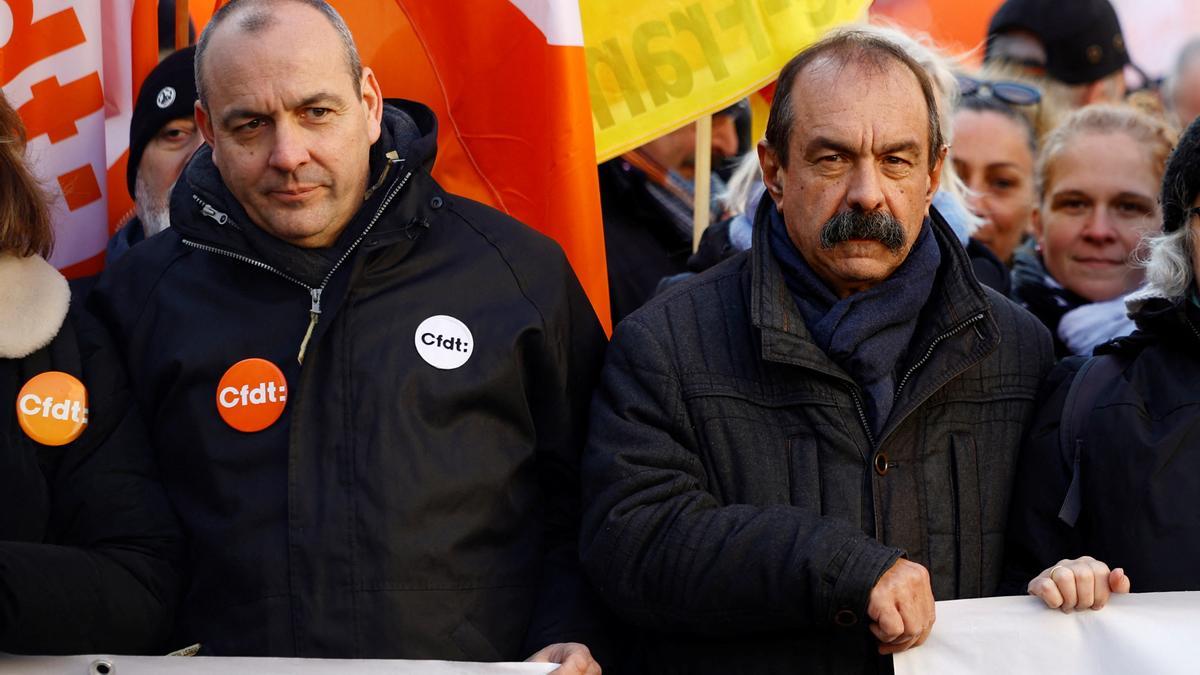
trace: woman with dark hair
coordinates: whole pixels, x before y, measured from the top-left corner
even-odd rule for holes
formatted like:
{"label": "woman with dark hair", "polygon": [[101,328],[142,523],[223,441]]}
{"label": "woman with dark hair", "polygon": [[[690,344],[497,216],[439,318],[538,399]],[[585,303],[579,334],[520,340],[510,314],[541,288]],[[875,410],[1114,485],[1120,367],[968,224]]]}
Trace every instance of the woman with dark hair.
{"label": "woman with dark hair", "polygon": [[1200,123],[1192,122],[1166,166],[1161,189],[1162,234],[1150,239],[1145,289],[1128,298],[1128,307],[1138,327],[1134,334],[1099,347],[1092,359],[1067,358],[1048,376],[1044,401],[1019,464],[1012,506],[1007,554],[1010,585],[1024,585],[1051,606],[1065,609],[1103,606],[1110,592],[1128,590],[1131,580],[1139,591],[1200,590],[1200,510],[1195,507],[1200,488],[1200,306],[1196,273],[1200,250]]}
{"label": "woman with dark hair", "polygon": [[24,160],[24,128],[15,111],[0,93],[0,515],[0,651],[28,653],[138,653],[162,650],[170,626],[179,581],[173,564],[179,550],[179,534],[172,513],[154,474],[148,442],[124,388],[123,373],[112,352],[104,347],[103,333],[82,316],[70,311],[69,283],[45,260],[52,248],[52,231],[44,194]]}

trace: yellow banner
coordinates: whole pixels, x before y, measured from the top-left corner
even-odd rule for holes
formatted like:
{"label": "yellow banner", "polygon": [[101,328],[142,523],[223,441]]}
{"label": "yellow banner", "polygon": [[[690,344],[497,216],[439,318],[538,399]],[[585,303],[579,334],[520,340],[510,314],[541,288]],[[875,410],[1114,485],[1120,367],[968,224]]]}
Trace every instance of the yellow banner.
{"label": "yellow banner", "polygon": [[706,114],[718,111],[774,79],[789,58],[834,26],[864,18],[871,0],[580,0],[598,162],[607,160]]}

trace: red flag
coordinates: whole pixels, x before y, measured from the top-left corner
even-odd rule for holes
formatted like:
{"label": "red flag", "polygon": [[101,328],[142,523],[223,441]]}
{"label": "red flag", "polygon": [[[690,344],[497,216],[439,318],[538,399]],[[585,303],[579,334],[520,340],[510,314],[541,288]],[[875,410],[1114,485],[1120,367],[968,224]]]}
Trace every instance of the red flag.
{"label": "red flag", "polygon": [[494,206],[559,241],[604,325],[609,327],[609,301],[593,136],[578,4],[570,0],[474,0],[470,2],[429,2],[425,0],[335,0],[357,41],[365,63],[374,69],[386,95],[421,101],[434,109],[440,121],[439,154],[434,174],[447,189]]}
{"label": "red flag", "polygon": [[124,181],[129,123],[137,86],[157,61],[156,6],[154,0],[74,0],[57,4],[66,7],[45,16],[35,14],[33,0],[8,0],[0,5],[12,18],[0,17],[0,86],[27,126],[29,140],[27,154],[35,172],[52,193],[56,246],[50,261],[71,277],[98,272],[102,263],[108,235],[133,208]]}

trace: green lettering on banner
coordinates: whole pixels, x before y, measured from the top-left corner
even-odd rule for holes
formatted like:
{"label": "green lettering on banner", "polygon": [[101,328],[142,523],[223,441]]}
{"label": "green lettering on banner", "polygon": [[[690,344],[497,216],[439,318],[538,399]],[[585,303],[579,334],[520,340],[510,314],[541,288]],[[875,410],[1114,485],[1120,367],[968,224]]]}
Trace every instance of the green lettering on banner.
{"label": "green lettering on banner", "polygon": [[[656,52],[650,52],[650,42],[656,38],[669,39],[670,34],[665,23],[657,20],[640,24],[633,33],[633,48],[634,56],[653,102],[657,107],[666,104],[669,96],[675,98],[684,98],[691,93],[693,84],[692,70],[686,61],[676,52],[669,48]],[[674,76],[668,81],[661,76],[661,68],[669,68]]]}
{"label": "green lettering on banner", "polygon": [[754,0],[732,0],[731,4],[716,11],[717,22],[721,29],[727,31],[739,26],[744,28],[753,47],[757,60],[766,59],[771,53],[771,46],[755,6]]}
{"label": "green lettering on banner", "polygon": [[580,0],[590,98],[599,160],[610,158],[709,112],[715,111],[766,84],[792,55],[833,26],[864,17],[871,0]]}
{"label": "green lettering on banner", "polygon": [[589,84],[589,96],[593,113],[599,126],[603,128],[611,127],[615,123],[610,106],[604,97],[597,73],[598,68],[602,63],[609,68],[616,79],[632,115],[636,116],[645,112],[645,107],[625,58],[616,39],[612,38],[603,42],[603,49],[589,47],[585,50]]}
{"label": "green lettering on banner", "polygon": [[707,64],[716,81],[721,81],[729,76],[729,71],[724,58],[702,6],[698,4],[691,4],[686,8],[687,12],[673,11],[669,17],[678,35],[689,33],[695,38],[705,58]]}
{"label": "green lettering on banner", "polygon": [[789,5],[789,0],[764,0],[763,7],[764,13],[768,15],[775,15],[787,9]]}
{"label": "green lettering on banner", "polygon": [[[810,0],[810,7],[808,14],[814,27],[824,25],[833,19],[837,10],[838,0]],[[819,8],[812,6],[819,4]]]}

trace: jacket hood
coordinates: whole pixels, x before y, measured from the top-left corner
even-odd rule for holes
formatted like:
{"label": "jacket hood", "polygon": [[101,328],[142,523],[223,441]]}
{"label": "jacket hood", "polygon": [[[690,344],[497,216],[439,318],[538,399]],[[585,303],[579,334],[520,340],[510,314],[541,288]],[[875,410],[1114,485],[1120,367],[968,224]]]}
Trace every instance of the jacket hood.
{"label": "jacket hood", "polygon": [[[207,145],[201,147],[189,161],[171,196],[171,227],[184,239],[222,249],[259,260],[310,286],[319,286],[327,273],[353,244],[369,224],[370,218],[381,204],[387,189],[381,189],[407,171],[431,171],[436,157],[437,122],[432,110],[418,103],[396,99],[385,100],[380,138],[371,147],[369,155],[370,169],[364,203],[331,247],[320,249],[302,248],[276,238],[253,223],[242,206],[230,192],[212,158],[212,148]],[[392,167],[399,164],[400,171]]]}
{"label": "jacket hood", "polygon": [[1126,304],[1130,316],[1136,324],[1137,330],[1131,335],[1115,339],[1096,348],[1095,354],[1109,353],[1120,354],[1138,350],[1154,342],[1182,341],[1192,348],[1196,343],[1192,340],[1200,340],[1200,309],[1191,298],[1171,299],[1163,296],[1151,287],[1134,293],[1127,297]]}

